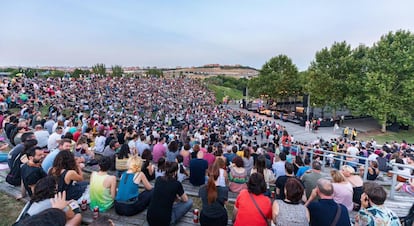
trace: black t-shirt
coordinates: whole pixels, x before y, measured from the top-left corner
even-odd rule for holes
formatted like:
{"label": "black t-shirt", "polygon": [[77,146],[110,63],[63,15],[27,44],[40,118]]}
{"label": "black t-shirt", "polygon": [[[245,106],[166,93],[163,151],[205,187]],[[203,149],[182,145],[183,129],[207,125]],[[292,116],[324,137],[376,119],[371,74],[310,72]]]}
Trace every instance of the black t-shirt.
{"label": "black t-shirt", "polygon": [[150,225],[169,225],[171,220],[172,208],[174,202],[177,196],[177,195],[181,197],[184,193],[183,187],[181,183],[174,179],[167,179],[164,177],[158,177],[155,182],[153,194],[150,204],[147,211],[147,219]]}
{"label": "black t-shirt", "polygon": [[285,194],[284,190],[285,186],[286,183],[289,178],[294,178],[296,179],[303,184],[301,180],[298,178],[294,176],[289,176],[283,175],[285,176],[279,176],[276,181],[275,184],[276,188],[279,188],[280,192],[279,196],[276,198],[283,200],[285,199]]}
{"label": "black t-shirt", "polygon": [[[16,158],[24,149],[24,145],[21,143],[20,143],[11,150],[8,155],[8,165],[10,169],[13,167],[13,164]],[[16,164],[21,164],[20,160],[18,160],[17,159]]]}
{"label": "black t-shirt", "polygon": [[195,186],[199,186],[205,184],[205,181],[206,171],[208,167],[208,162],[206,161],[207,160],[195,158],[197,159],[192,159],[190,162],[190,167],[189,165],[190,171],[190,176],[189,180],[191,184]]}
{"label": "black t-shirt", "polygon": [[217,190],[217,198],[215,202],[211,204],[208,204],[207,191],[207,186],[205,185],[199,188],[199,195],[202,201],[202,209],[201,211],[204,216],[211,218],[219,218],[226,214],[228,213],[224,207],[224,203],[228,200],[228,191],[229,191],[227,187],[224,187],[216,186]]}
{"label": "black t-shirt", "polygon": [[21,177],[24,185],[30,197],[32,194],[32,192],[29,186],[31,185],[35,185],[40,179],[46,176],[46,174],[43,170],[42,167],[33,167],[26,164],[23,164],[21,168]]}

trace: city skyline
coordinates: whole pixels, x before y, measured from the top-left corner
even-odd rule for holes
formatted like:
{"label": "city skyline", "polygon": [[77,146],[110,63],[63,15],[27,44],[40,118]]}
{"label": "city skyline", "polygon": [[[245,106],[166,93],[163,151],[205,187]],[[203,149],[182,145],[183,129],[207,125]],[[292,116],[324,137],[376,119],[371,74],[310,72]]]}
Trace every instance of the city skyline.
{"label": "city skyline", "polygon": [[97,63],[103,63],[107,66],[113,65],[169,68],[199,66],[210,64],[251,66],[258,69],[273,56],[284,54],[291,58],[300,70],[306,70],[314,58],[316,52],[337,42],[345,41],[353,47],[362,44],[370,46],[386,33],[400,29],[414,31],[414,16],[411,12],[414,5],[412,1],[345,1],[257,1],[253,4],[249,1],[121,1],[57,1],[43,0],[33,1],[3,2],[0,24],[4,32],[0,36],[0,66],[91,66]]}

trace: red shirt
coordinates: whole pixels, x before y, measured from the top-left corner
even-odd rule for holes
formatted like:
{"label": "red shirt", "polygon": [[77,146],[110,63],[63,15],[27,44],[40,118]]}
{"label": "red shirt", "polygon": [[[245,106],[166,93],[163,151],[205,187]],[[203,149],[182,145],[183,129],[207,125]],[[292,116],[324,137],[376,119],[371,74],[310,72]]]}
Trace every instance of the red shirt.
{"label": "red shirt", "polygon": [[[235,206],[238,210],[234,226],[245,226],[243,225],[250,226],[267,226],[267,221],[263,218],[258,209],[257,209],[246,188],[239,193],[235,203]],[[262,212],[268,219],[272,219],[272,207],[270,199],[263,194],[259,195],[252,194],[252,195]]]}

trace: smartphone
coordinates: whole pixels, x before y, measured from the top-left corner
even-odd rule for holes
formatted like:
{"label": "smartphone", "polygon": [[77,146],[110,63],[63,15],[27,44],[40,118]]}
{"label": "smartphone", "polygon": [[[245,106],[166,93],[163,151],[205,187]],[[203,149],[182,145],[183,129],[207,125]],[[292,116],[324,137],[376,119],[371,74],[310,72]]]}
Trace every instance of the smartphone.
{"label": "smartphone", "polygon": [[78,203],[75,201],[73,201],[69,203],[69,207],[71,208],[74,213],[80,213],[80,208],[78,207],[80,207]]}

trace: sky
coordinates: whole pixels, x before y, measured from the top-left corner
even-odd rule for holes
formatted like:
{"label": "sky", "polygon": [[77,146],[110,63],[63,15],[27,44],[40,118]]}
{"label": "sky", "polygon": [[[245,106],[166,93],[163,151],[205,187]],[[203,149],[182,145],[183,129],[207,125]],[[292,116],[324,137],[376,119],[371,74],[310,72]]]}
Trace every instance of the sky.
{"label": "sky", "polygon": [[345,41],[353,47],[363,44],[370,46],[379,40],[382,35],[402,29],[414,32],[414,1],[365,0],[254,0],[140,0],[107,1],[103,0],[27,0],[12,1],[0,0],[0,66],[91,66],[97,63],[103,63],[107,66],[113,65],[132,66],[183,67],[210,64],[232,65],[237,64],[259,68],[272,57],[284,54],[291,58],[300,70],[306,70],[314,59],[316,52],[337,42]]}

